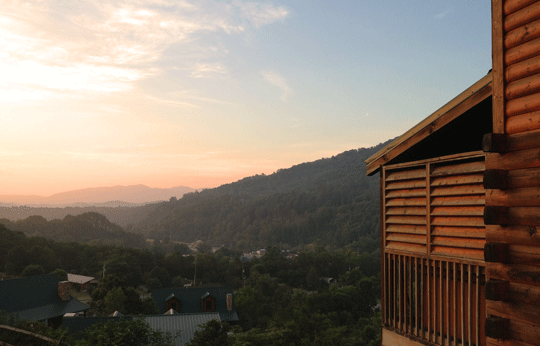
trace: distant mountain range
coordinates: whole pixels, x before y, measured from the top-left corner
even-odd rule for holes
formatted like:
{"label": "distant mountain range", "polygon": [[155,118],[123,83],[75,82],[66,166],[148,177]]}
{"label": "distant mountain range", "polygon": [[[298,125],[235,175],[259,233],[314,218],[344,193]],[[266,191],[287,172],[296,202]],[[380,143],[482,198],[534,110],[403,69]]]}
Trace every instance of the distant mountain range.
{"label": "distant mountain range", "polygon": [[70,191],[54,194],[50,196],[24,195],[0,195],[0,204],[7,206],[57,207],[73,206],[78,207],[86,207],[90,206],[101,207],[110,207],[133,206],[168,200],[172,197],[181,198],[184,194],[197,191],[189,187],[181,186],[169,188],[153,188],[143,185],[130,185],[128,186],[98,187]]}

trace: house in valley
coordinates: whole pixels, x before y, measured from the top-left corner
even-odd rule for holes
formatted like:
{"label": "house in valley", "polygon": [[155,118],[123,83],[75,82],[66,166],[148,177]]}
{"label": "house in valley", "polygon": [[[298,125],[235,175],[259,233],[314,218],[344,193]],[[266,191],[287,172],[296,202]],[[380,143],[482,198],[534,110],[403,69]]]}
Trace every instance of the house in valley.
{"label": "house in valley", "polygon": [[67,281],[59,282],[55,274],[48,274],[8,280],[0,281],[0,310],[16,318],[34,321],[44,321],[50,326],[56,327],[62,325],[63,318],[64,314],[69,313],[83,312],[89,309],[90,307],[71,297],[70,292],[71,284]]}

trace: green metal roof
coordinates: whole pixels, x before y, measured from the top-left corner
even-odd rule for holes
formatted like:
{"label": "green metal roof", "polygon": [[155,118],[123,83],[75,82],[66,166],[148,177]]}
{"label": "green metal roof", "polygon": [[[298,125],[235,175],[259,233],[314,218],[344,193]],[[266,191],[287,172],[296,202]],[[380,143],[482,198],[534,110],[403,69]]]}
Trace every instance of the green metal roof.
{"label": "green metal roof", "polygon": [[34,321],[38,321],[64,315],[65,313],[69,313],[81,311],[89,309],[89,306],[73,299],[66,301],[62,301],[58,294],[58,280],[55,274],[48,274],[16,279],[0,281],[0,310],[10,314],[16,315],[20,318]]}
{"label": "green metal roof", "polygon": [[202,309],[201,300],[209,296],[213,297],[215,299],[214,312],[218,312],[220,315],[221,321],[233,322],[240,321],[236,312],[234,296],[233,298],[231,311],[227,310],[226,298],[228,294],[233,294],[233,290],[231,286],[226,286],[224,287],[197,287],[170,289],[159,289],[152,291],[152,297],[156,303],[160,314],[164,314],[168,310],[166,302],[173,296],[177,299],[181,301],[181,309],[180,314],[191,313],[204,313]]}
{"label": "green metal roof", "polygon": [[[196,331],[201,329],[200,325],[214,319],[220,321],[220,313],[201,313],[199,314],[156,315],[146,316],[98,317],[65,317],[63,320],[63,326],[68,328],[69,332],[76,338],[82,338],[82,331],[96,323],[105,323],[109,321],[117,321],[123,318],[131,319],[136,318],[141,318],[146,321],[153,330],[160,330],[165,333],[169,332],[173,338],[176,346],[182,346],[191,341]],[[178,331],[180,331],[180,335],[176,336]]]}

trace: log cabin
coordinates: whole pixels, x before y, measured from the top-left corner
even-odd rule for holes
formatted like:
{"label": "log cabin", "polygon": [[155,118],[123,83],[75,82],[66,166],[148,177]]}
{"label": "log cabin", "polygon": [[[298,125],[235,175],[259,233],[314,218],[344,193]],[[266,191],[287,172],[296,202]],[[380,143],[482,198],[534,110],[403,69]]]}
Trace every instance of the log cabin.
{"label": "log cabin", "polygon": [[424,120],[365,161],[368,175],[379,174],[381,202],[381,313],[383,329],[383,345],[509,345],[532,346],[540,343],[540,0],[492,0],[492,71]]}

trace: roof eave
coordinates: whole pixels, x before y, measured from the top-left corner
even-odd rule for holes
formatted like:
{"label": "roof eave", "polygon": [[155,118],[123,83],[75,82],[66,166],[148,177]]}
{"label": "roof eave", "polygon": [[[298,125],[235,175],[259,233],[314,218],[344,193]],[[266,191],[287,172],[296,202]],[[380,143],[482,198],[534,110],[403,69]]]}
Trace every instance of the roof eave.
{"label": "roof eave", "polygon": [[436,111],[399,137],[370,157],[365,161],[367,168],[367,175],[372,175],[379,171],[381,166],[395,158],[413,145],[421,141],[476,105],[492,95],[492,71]]}

